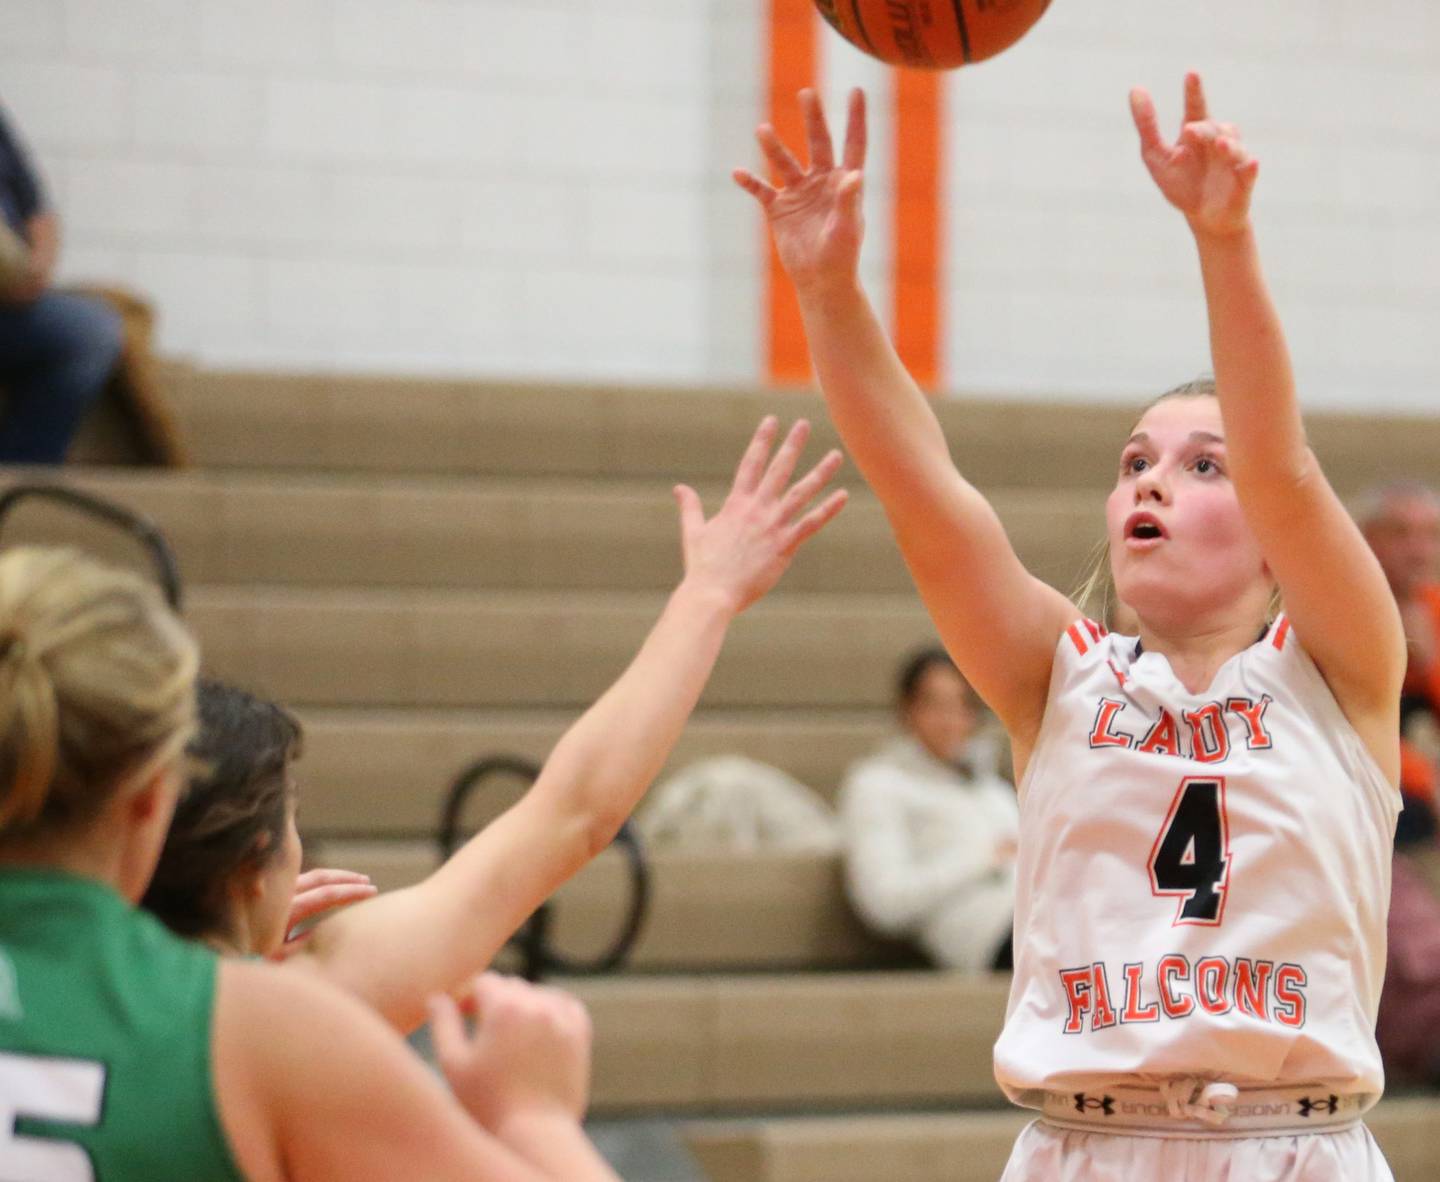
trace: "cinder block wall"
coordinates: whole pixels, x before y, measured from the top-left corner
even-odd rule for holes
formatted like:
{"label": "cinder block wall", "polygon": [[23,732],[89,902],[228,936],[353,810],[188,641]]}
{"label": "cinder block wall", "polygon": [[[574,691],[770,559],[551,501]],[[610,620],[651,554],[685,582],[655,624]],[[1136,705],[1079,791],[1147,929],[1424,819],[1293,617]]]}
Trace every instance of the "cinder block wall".
{"label": "cinder block wall", "polygon": [[[749,132],[762,110],[765,0],[4,0],[0,5],[0,93],[42,157],[68,225],[67,276],[119,279],[154,293],[163,310],[163,345],[215,363],[287,368],[362,368],[700,383],[760,378],[762,235],[742,196],[729,190],[728,167],[749,155]],[[1440,133],[1431,114],[1440,98],[1440,10],[1422,0],[1217,0],[1209,4],[1060,0],[1018,49],[948,81],[947,386],[1016,395],[1139,397],[1205,365],[1205,331],[1192,255],[1179,220],[1158,202],[1136,160],[1124,95],[1135,81],[1155,87],[1173,127],[1182,69],[1205,68],[1221,111],[1243,123],[1264,162],[1259,209],[1264,248],[1313,405],[1426,408],[1440,384]],[[881,296],[886,288],[887,138],[883,117],[876,128],[868,276]],[[827,90],[862,81],[885,109],[886,74],[825,33]]]}

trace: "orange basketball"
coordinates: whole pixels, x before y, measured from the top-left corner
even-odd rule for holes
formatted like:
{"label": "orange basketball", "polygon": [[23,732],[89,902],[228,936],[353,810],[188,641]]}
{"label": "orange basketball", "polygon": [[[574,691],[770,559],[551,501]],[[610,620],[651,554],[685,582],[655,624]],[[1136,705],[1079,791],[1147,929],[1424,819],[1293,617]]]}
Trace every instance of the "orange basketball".
{"label": "orange basketball", "polygon": [[1041,18],[1051,0],[814,0],[826,21],[855,46],[890,65],[944,70],[983,60],[1009,48]]}

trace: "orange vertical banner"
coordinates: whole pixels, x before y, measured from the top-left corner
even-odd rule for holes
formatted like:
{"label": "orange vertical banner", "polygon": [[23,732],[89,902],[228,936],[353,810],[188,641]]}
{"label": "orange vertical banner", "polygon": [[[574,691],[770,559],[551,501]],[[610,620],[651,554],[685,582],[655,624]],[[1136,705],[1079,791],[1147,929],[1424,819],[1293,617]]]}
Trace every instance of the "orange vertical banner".
{"label": "orange vertical banner", "polygon": [[897,69],[894,74],[893,326],[896,349],[918,383],[933,394],[942,379],[944,211],[941,204],[944,184],[944,77],[936,71]]}
{"label": "orange vertical banner", "polygon": [[[782,140],[804,160],[804,128],[796,98],[799,89],[816,86],[818,49],[818,19],[812,0],[770,0],[768,119]],[[805,384],[811,380],[811,368],[798,303],[768,235],[766,355],[769,381],[784,384]]]}

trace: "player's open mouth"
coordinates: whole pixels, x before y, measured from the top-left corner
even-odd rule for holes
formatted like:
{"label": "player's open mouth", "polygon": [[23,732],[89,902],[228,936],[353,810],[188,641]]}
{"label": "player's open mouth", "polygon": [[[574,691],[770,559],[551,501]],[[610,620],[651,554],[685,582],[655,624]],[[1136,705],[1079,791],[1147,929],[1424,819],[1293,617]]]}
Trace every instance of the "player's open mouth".
{"label": "player's open mouth", "polygon": [[1126,543],[1132,548],[1148,548],[1167,538],[1168,534],[1157,517],[1150,513],[1142,511],[1132,514],[1126,521],[1124,535]]}

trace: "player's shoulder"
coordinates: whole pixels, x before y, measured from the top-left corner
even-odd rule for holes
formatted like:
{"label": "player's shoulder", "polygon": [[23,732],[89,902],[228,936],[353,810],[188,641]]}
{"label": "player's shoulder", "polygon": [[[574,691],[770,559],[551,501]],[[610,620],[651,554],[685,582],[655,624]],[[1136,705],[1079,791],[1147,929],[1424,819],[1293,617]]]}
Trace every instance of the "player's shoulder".
{"label": "player's shoulder", "polygon": [[361,1068],[372,1059],[380,1063],[392,1049],[403,1050],[391,1029],[358,999],[317,974],[259,961],[223,958],[216,1007],[217,1042],[232,1049],[233,1061],[244,1064],[251,1077],[285,1083],[278,1091],[291,1095],[304,1079],[313,1083],[326,1070]]}
{"label": "player's shoulder", "polygon": [[360,1002],[328,979],[303,957],[282,963],[276,963],[257,958],[221,957],[219,973],[222,990],[234,1000],[238,1008],[250,1015],[294,1023],[298,1017],[302,1023],[315,1015],[332,1015],[370,1014]]}

